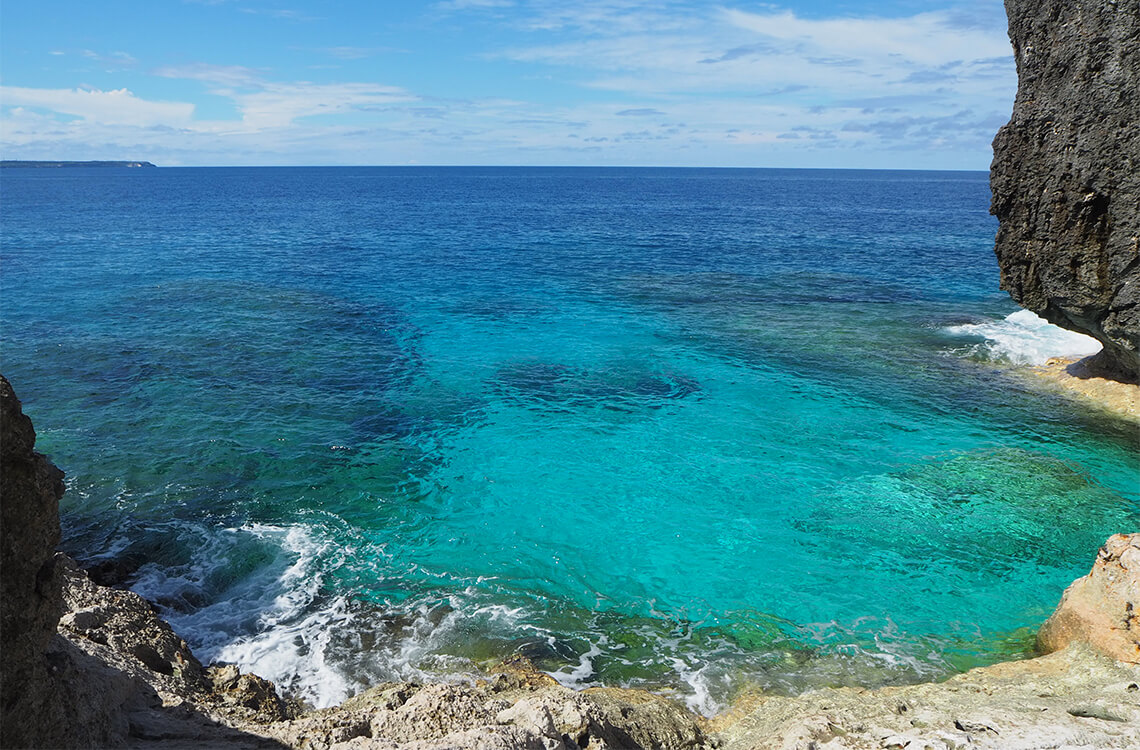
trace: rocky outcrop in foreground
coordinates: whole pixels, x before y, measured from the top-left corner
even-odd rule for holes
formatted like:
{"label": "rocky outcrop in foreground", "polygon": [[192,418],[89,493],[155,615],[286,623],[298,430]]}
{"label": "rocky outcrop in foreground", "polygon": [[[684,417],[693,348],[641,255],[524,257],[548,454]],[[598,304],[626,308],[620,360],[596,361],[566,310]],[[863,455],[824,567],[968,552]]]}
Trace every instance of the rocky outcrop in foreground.
{"label": "rocky outcrop in foreground", "polygon": [[1054,655],[976,669],[943,682],[868,690],[853,688],[819,690],[794,698],[760,696],[743,700],[732,711],[712,721],[723,750],[1039,750],[1054,748],[1097,750],[1140,747],[1140,669],[1112,661],[1081,644]]}
{"label": "rocky outcrop in foreground", "polygon": [[1038,632],[1037,645],[1042,652],[1051,653],[1062,649],[1075,642],[1087,643],[1103,654],[1118,661],[1134,664],[1140,663],[1140,582],[1140,534],[1119,534],[1111,537],[1101,549],[1091,573],[1073,582],[1064,593],[1059,607]]}
{"label": "rocky outcrop in foreground", "polygon": [[[22,413],[21,405],[7,380],[0,376],[0,655],[3,659],[3,670],[0,676],[0,715],[8,717],[35,713],[51,695],[31,687],[46,685],[49,666],[43,654],[53,637],[62,608],[54,565],[55,548],[60,539],[58,502],[63,493],[62,472],[34,450],[36,436],[30,419]],[[21,728],[6,719],[0,726],[0,741],[6,746],[18,746],[26,740]]]}
{"label": "rocky outcrop in foreground", "polygon": [[1010,36],[1016,57],[1018,89],[1011,120],[996,134],[991,172],[992,212],[1000,221],[996,245],[1002,285],[1019,304],[1058,325],[1096,337],[1105,345],[1097,361],[1100,368],[1132,382],[1140,378],[1140,116],[1140,4],[1135,0],[1006,0]]}

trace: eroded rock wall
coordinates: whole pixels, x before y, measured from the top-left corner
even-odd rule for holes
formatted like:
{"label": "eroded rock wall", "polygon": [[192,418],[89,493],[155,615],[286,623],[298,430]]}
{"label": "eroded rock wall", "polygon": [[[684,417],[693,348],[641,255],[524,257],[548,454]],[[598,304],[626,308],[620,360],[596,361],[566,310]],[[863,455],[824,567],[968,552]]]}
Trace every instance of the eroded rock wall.
{"label": "eroded rock wall", "polygon": [[1140,0],[1005,0],[1019,83],[1011,121],[996,134],[991,172],[992,212],[1001,221],[996,243],[1002,285],[1020,305],[1065,328],[1093,335],[1105,345],[1097,364],[1129,381],[1140,378]]}
{"label": "eroded rock wall", "polygon": [[34,449],[36,434],[9,382],[0,375],[0,742],[5,748],[30,745],[28,732],[35,730],[33,717],[47,696],[40,688],[46,685],[48,672],[45,651],[54,634],[63,606],[54,563],[55,548],[60,539],[58,502],[63,493],[63,473]]}

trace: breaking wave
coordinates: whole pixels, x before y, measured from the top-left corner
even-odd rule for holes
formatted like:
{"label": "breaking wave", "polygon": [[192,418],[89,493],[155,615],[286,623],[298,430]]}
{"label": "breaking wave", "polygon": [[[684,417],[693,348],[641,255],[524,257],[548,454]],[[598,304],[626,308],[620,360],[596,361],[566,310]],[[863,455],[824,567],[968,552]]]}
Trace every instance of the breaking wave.
{"label": "breaking wave", "polygon": [[970,354],[994,361],[1006,361],[1015,364],[1042,365],[1050,358],[1058,357],[1077,358],[1091,355],[1100,351],[1102,345],[1096,339],[1055,326],[1028,310],[1019,310],[1002,319],[947,327],[945,331],[954,336],[984,339],[970,347]]}

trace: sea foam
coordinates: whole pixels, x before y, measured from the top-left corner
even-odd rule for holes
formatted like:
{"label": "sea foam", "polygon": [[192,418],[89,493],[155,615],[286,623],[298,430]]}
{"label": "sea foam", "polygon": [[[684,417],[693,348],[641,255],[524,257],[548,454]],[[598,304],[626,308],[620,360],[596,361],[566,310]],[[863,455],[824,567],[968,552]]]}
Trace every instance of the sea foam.
{"label": "sea foam", "polygon": [[1102,345],[1094,338],[1055,326],[1028,310],[1019,310],[1002,319],[948,327],[944,330],[953,336],[980,337],[983,341],[971,347],[970,353],[989,359],[1022,364],[1039,365],[1054,357],[1083,357],[1098,353]]}
{"label": "sea foam", "polygon": [[[351,618],[345,596],[326,597],[322,593],[326,560],[335,551],[332,540],[311,526],[252,524],[237,528],[212,530],[196,524],[183,524],[176,530],[181,541],[195,549],[189,564],[170,569],[151,564],[143,567],[131,589],[159,604],[162,615],[189,640],[203,663],[232,663],[273,681],[319,708],[334,704],[352,695],[352,685],[329,660],[329,635]],[[227,569],[252,555],[264,561],[251,573],[218,585]],[[203,606],[178,606],[187,600],[211,602]]]}

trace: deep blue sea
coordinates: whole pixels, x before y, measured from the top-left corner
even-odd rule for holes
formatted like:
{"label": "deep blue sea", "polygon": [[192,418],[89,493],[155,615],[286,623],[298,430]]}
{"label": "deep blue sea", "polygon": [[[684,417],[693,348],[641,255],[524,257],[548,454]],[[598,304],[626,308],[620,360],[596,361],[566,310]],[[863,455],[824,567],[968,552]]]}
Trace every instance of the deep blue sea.
{"label": "deep blue sea", "polygon": [[1140,521],[1140,448],[1135,429],[1039,389],[1016,366],[1081,344],[1041,324],[999,291],[984,172],[567,168],[6,169],[0,177],[0,364],[39,430],[39,447],[67,472],[63,550],[154,600],[204,661],[232,661],[321,706],[382,680],[464,675],[517,652],[570,685],[635,685],[674,694],[710,714],[748,685],[788,693],[822,685],[903,683],[1023,655],[1066,584],[1088,570],[1103,539]]}

